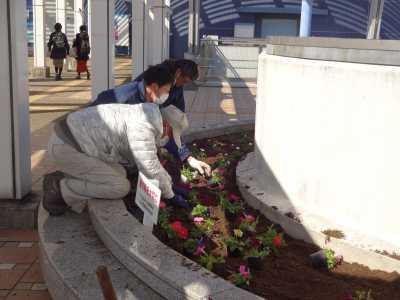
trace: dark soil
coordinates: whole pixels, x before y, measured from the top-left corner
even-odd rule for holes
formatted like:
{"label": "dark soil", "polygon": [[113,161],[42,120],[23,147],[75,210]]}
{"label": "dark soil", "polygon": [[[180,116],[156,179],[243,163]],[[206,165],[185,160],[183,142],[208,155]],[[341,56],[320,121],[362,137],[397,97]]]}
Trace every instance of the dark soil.
{"label": "dark soil", "polygon": [[[392,300],[400,299],[400,275],[396,273],[389,273],[371,270],[366,267],[356,264],[343,263],[330,271],[324,271],[313,269],[310,264],[309,255],[321,249],[320,248],[285,235],[286,246],[280,249],[278,255],[271,254],[263,259],[261,271],[250,270],[253,277],[250,284],[249,291],[271,300],[305,299],[326,300],[343,300],[348,293],[355,295],[357,291],[372,291],[373,299]],[[190,146],[194,156],[200,157],[208,163],[213,164],[223,157],[227,158],[231,161],[230,165],[226,168],[224,190],[235,195],[240,195],[236,183],[236,168],[238,161],[254,148],[253,132],[248,132],[195,141],[196,147]],[[207,188],[207,180],[201,177],[193,185],[193,189],[198,195],[203,204],[209,206],[218,206],[216,191]],[[242,257],[234,257],[226,256],[225,261],[225,270],[221,276],[229,281],[232,273],[237,272],[241,264],[246,264],[246,260]],[[179,220],[190,230],[194,230],[194,225],[189,218],[190,210],[172,208],[171,222]],[[179,252],[183,254],[183,240],[177,239],[169,240],[166,235],[160,227],[156,227],[154,233],[159,239]],[[272,223],[251,208],[244,205],[246,213],[260,217],[256,232],[261,233],[267,230]],[[179,183],[181,165],[171,160],[162,162],[172,176],[175,183]],[[214,230],[212,237],[208,238],[206,244],[207,253],[212,253],[217,246],[215,242],[223,235],[219,230]],[[227,223],[230,231],[238,227],[239,219],[229,223],[225,220],[215,220],[217,225],[218,222]],[[279,232],[283,232],[280,226],[276,224],[275,227]],[[334,237],[338,237],[337,232],[332,231]],[[199,258],[190,258],[198,262]],[[200,147],[205,151],[199,152]]]}

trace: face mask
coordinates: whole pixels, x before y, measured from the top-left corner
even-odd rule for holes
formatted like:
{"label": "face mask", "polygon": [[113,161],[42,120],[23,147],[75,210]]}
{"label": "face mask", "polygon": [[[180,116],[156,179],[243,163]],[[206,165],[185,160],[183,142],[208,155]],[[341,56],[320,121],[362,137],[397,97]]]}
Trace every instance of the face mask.
{"label": "face mask", "polygon": [[167,100],[169,98],[169,94],[164,94],[159,97],[155,99],[154,103],[160,105],[164,104]]}

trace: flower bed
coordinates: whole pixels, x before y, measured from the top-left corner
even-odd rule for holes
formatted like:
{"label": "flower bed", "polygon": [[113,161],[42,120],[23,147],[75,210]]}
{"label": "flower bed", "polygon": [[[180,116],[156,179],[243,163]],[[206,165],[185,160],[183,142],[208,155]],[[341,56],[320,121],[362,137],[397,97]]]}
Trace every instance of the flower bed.
{"label": "flower bed", "polygon": [[[324,249],[311,260],[310,255],[319,251],[318,247],[291,238],[284,233],[279,225],[273,224],[259,213],[247,206],[241,197],[236,185],[235,171],[238,161],[246,154],[253,150],[254,141],[252,131],[196,141],[190,147],[194,156],[209,163],[214,170],[211,178],[206,178],[188,168],[184,168],[170,157],[164,159],[163,164],[172,176],[180,192],[186,193],[191,205],[191,209],[182,209],[168,206],[163,201],[160,206],[159,223],[153,232],[161,241],[210,270],[240,287],[251,291],[268,299],[367,299],[368,294],[371,299],[400,299],[400,276],[396,273],[390,274],[378,271],[372,271],[364,266],[342,262],[342,258],[328,249]],[[182,184],[181,172],[187,182]]]}

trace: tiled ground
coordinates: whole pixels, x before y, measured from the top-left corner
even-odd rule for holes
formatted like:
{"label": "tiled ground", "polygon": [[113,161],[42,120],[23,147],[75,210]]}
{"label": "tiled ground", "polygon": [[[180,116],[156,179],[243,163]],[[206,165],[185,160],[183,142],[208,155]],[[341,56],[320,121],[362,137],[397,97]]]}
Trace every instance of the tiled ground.
{"label": "tiled ground", "polygon": [[[52,171],[54,167],[46,158],[47,141],[51,130],[51,122],[62,115],[75,110],[89,102],[91,97],[90,82],[86,80],[74,80],[75,73],[65,73],[63,81],[45,80],[30,80],[31,142],[31,153],[33,188],[36,192],[41,189],[41,181],[44,174]],[[38,262],[38,239],[36,231],[0,230],[0,300],[38,300],[51,299],[43,280]],[[241,120],[254,119],[256,88],[201,87],[197,90],[184,92],[187,105],[187,111],[191,127],[200,127],[206,124],[211,124]],[[130,75],[131,63],[130,59],[117,59],[115,65],[116,81],[117,85],[129,80]]]}

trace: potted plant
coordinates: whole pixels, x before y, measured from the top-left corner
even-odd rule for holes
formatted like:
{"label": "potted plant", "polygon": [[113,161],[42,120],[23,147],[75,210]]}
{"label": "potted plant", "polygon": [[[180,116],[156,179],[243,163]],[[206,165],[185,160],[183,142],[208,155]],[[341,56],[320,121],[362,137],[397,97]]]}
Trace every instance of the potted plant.
{"label": "potted plant", "polygon": [[343,262],[343,256],[335,256],[335,252],[333,250],[329,249],[323,249],[321,250],[316,252],[310,255],[310,257],[311,263],[314,268],[327,270],[331,270]]}
{"label": "potted plant", "polygon": [[181,178],[183,183],[187,184],[193,182],[195,178],[195,174],[194,173],[191,169],[190,167],[183,166],[181,170]]}
{"label": "potted plant", "polygon": [[213,271],[219,273],[224,272],[224,265],[225,261],[224,257],[220,256],[213,256],[215,255],[205,253],[201,256],[200,257],[200,264],[207,268],[209,271]]}
{"label": "potted plant", "polygon": [[242,256],[243,253],[246,246],[246,245],[245,241],[238,239],[240,238],[235,237],[231,237],[226,240],[226,244],[228,249],[228,252],[229,256],[234,257],[238,257]]}
{"label": "potted plant", "polygon": [[223,181],[224,179],[220,169],[216,169],[212,171],[211,177],[208,181],[209,188],[213,190],[218,189],[223,185]]}
{"label": "potted plant", "polygon": [[196,239],[190,238],[184,242],[183,249],[184,255],[188,257],[192,257],[195,252],[196,252],[198,244],[198,242]]}
{"label": "potted plant", "polygon": [[279,255],[279,249],[285,246],[286,246],[286,242],[285,242],[283,233],[278,233],[276,229],[274,229],[272,225],[268,230],[256,238],[262,243],[262,247],[271,249],[275,255]]}
{"label": "potted plant", "polygon": [[244,214],[240,219],[241,222],[238,228],[245,232],[252,234],[256,233],[256,229],[258,222],[258,217],[256,218],[253,216],[249,214]]}
{"label": "potted plant", "polygon": [[233,283],[237,286],[244,289],[248,290],[249,289],[250,281],[252,278],[252,276],[249,269],[244,265],[240,265],[238,273],[234,273],[233,276]]}
{"label": "potted plant", "polygon": [[242,204],[238,201],[231,201],[227,199],[226,194],[227,193],[219,193],[219,198],[220,204],[224,211],[226,219],[230,221],[234,221],[237,215],[242,209]]}
{"label": "potted plant", "polygon": [[195,217],[205,217],[209,216],[209,208],[206,206],[199,204],[197,204],[193,209],[191,213],[192,216]]}
{"label": "potted plant", "polygon": [[263,269],[262,268],[262,262],[265,256],[266,256],[271,252],[267,249],[260,249],[252,247],[248,252],[245,258],[247,259],[247,262],[250,269],[259,270]]}

